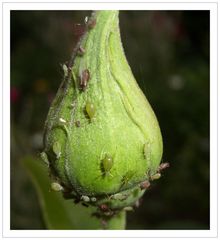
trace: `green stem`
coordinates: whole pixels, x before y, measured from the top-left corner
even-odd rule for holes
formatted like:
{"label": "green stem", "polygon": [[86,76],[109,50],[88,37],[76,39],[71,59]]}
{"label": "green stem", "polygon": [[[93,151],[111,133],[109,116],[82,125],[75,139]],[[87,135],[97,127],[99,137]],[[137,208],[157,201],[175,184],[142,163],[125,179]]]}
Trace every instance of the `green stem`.
{"label": "green stem", "polygon": [[121,211],[120,213],[110,219],[107,223],[106,227],[105,227],[104,223],[103,221],[103,226],[105,229],[112,230],[124,230],[126,226],[126,213],[125,211]]}

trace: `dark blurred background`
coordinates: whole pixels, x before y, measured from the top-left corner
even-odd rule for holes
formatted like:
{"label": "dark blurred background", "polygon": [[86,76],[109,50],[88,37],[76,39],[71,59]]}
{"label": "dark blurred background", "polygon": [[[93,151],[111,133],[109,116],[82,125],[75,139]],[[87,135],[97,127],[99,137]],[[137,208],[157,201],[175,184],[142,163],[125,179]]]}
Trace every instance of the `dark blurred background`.
{"label": "dark blurred background", "polygon": [[[152,106],[158,118],[162,132],[164,145],[163,162],[170,162],[171,167],[165,171],[162,178],[151,186],[150,190],[146,193],[139,209],[128,214],[127,229],[209,229],[209,96],[209,11],[120,11],[120,25],[123,44],[128,61],[139,84]],[[69,59],[72,50],[77,41],[77,31],[73,25],[77,23],[83,23],[85,16],[90,15],[90,11],[11,11],[11,229],[45,229],[35,190],[28,176],[20,163],[23,157],[28,154],[37,155],[42,148],[42,132],[48,109],[62,79],[63,72],[60,65]]]}

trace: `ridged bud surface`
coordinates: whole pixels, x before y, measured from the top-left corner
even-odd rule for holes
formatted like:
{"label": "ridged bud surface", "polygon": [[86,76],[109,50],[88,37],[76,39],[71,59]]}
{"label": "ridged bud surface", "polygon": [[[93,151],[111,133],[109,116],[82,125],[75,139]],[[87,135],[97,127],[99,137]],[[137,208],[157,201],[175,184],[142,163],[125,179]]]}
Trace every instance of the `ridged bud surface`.
{"label": "ridged bud surface", "polygon": [[141,187],[141,183],[152,179],[158,170],[162,154],[162,138],[158,123],[154,113],[146,98],[140,89],[135,80],[126,59],[121,42],[119,27],[118,11],[98,11],[93,13],[87,24],[85,33],[78,44],[78,49],[75,49],[74,64],[65,67],[64,80],[52,104],[46,121],[44,139],[45,148],[44,152],[47,156],[50,168],[55,180],[74,198],[92,205],[97,205],[101,208],[119,209],[133,204],[144,193],[145,189]]}

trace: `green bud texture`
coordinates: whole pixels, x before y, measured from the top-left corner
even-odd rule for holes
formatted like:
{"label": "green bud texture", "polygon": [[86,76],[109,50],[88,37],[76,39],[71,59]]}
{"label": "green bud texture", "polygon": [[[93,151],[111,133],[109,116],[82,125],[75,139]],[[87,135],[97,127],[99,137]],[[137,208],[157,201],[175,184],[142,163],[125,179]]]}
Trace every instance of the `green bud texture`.
{"label": "green bud texture", "polygon": [[45,124],[44,143],[44,155],[46,154],[51,172],[55,179],[63,188],[66,195],[96,206],[105,212],[109,209],[114,210],[119,210],[132,205],[141,197],[146,189],[139,187],[143,181],[151,181],[153,176],[157,174],[162,155],[162,139],[160,129],[154,113],[146,98],[137,84],[125,57],[120,37],[118,11],[98,11],[93,13],[87,22],[86,30],[77,44],[70,64],[65,68],[64,79],[52,104]]}

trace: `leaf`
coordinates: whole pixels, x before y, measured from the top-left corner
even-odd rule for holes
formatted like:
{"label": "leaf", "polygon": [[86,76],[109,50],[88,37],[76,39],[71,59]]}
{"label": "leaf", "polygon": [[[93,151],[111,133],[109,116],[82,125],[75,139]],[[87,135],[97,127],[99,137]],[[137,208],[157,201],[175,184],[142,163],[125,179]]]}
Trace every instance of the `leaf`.
{"label": "leaf", "polygon": [[65,230],[76,229],[80,230],[91,229],[102,229],[101,221],[95,217],[91,215],[96,209],[92,207],[87,208],[78,204],[77,205],[71,200],[67,200],[63,199],[62,194],[58,192],[51,191],[50,186],[50,178],[49,178],[46,166],[38,159],[31,156],[26,156],[22,161],[24,166],[28,172],[31,179],[37,191],[38,196],[43,215],[47,228],[51,230]]}

